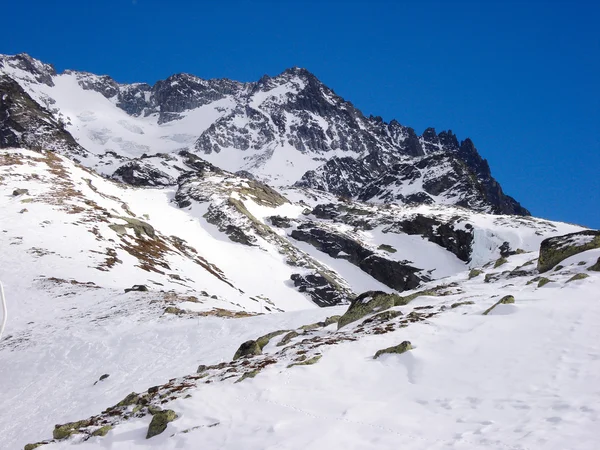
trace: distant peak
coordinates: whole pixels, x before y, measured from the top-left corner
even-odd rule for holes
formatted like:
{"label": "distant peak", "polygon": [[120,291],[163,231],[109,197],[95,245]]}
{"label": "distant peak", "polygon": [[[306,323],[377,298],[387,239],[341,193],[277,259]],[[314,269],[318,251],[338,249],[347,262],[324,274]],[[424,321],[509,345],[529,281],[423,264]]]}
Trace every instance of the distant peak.
{"label": "distant peak", "polygon": [[291,75],[303,77],[311,77],[315,78],[314,74],[313,74],[309,71],[307,69],[295,66],[290,68],[289,68],[282,72],[282,75]]}

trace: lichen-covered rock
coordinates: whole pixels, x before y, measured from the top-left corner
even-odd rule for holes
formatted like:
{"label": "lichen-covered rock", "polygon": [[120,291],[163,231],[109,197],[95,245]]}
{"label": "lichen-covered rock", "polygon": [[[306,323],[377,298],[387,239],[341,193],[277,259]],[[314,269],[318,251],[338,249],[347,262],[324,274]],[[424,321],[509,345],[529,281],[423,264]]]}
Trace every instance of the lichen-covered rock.
{"label": "lichen-covered rock", "polygon": [[451,308],[453,309],[458,307],[466,305],[471,305],[475,303],[472,301],[460,301],[462,302],[458,302],[451,304]]}
{"label": "lichen-covered rock", "polygon": [[115,405],[116,407],[120,407],[136,405],[140,400],[140,395],[134,392],[133,392],[128,395],[125,398]]}
{"label": "lichen-covered rock", "polygon": [[584,273],[579,273],[574,275],[566,282],[568,283],[573,281],[582,280],[589,277],[589,275]]}
{"label": "lichen-covered rock", "polygon": [[244,380],[249,378],[253,378],[260,373],[260,369],[254,369],[254,370],[247,372],[246,372],[235,382],[238,383],[244,381]]}
{"label": "lichen-covered rock", "polygon": [[241,358],[246,357],[254,356],[262,354],[262,350],[257,341],[253,340],[249,340],[241,344],[241,345],[234,355],[233,360],[236,360]]}
{"label": "lichen-covered rock", "polygon": [[56,425],[53,431],[53,438],[58,440],[65,439],[76,433],[81,428],[89,426],[90,424],[89,420],[82,420],[80,421],[72,422],[60,425]]}
{"label": "lichen-covered rock", "polygon": [[495,308],[499,305],[502,304],[514,304],[515,300],[514,296],[510,295],[506,295],[493,305],[485,311],[484,311],[483,315],[487,315]]}
{"label": "lichen-covered rock", "polygon": [[368,315],[383,311],[391,308],[395,306],[395,303],[399,296],[395,294],[390,294],[380,291],[367,291],[354,299],[348,309],[338,321],[338,329],[339,329]]}
{"label": "lichen-covered rock", "polygon": [[164,311],[165,314],[169,314],[180,315],[185,314],[185,310],[183,310],[179,308],[172,306],[168,306],[170,307],[166,307]]}
{"label": "lichen-covered rock", "polygon": [[279,330],[267,334],[256,339],[257,344],[261,350],[269,343],[271,339],[286,332],[290,330]]}
{"label": "lichen-covered rock", "polygon": [[24,450],[34,450],[39,447],[43,445],[45,445],[49,442],[40,442],[36,443],[33,443],[27,444],[24,446]]}
{"label": "lichen-covered rock", "polygon": [[396,318],[403,315],[402,311],[392,310],[387,310],[375,315],[364,320],[361,325],[363,326],[369,324],[382,323],[387,322]]}
{"label": "lichen-covered rock", "polygon": [[588,268],[588,270],[593,271],[595,271],[600,272],[600,257],[599,257],[596,263]]}
{"label": "lichen-covered rock", "polygon": [[295,331],[290,331],[282,338],[280,342],[277,343],[277,346],[281,346],[285,345],[291,341],[291,340],[299,335],[300,334]]}
{"label": "lichen-covered rock", "polygon": [[103,437],[107,435],[109,431],[114,427],[110,425],[106,425],[96,430],[90,435],[95,436]]}
{"label": "lichen-covered rock", "polygon": [[553,280],[551,280],[545,277],[539,277],[538,283],[537,287],[540,288],[551,282],[553,282]]}
{"label": "lichen-covered rock", "polygon": [[586,230],[581,232],[571,233],[566,235],[549,238],[542,241],[540,248],[540,255],[538,261],[538,269],[541,274],[551,269],[559,263],[569,257],[588,250],[600,248],[600,231],[592,230]]}
{"label": "lichen-covered rock", "polygon": [[502,258],[497,259],[494,265],[494,269],[495,269],[507,263],[509,261],[504,257],[500,257]]}
{"label": "lichen-covered rock", "polygon": [[172,410],[163,410],[154,414],[150,424],[147,432],[146,439],[149,439],[155,436],[160,434],[166,430],[168,423],[174,421],[177,417],[176,413]]}
{"label": "lichen-covered rock", "polygon": [[387,348],[379,350],[376,352],[373,358],[376,359],[380,356],[384,354],[401,354],[406,352],[412,349],[412,345],[410,341],[403,341],[401,344]]}
{"label": "lichen-covered rock", "polygon": [[296,366],[308,365],[312,365],[316,363],[321,359],[322,355],[318,354],[311,358],[307,358],[305,357],[298,361],[290,364],[286,367],[289,368]]}
{"label": "lichen-covered rock", "polygon": [[470,280],[474,278],[477,277],[482,274],[482,271],[477,269],[471,269],[468,276]]}

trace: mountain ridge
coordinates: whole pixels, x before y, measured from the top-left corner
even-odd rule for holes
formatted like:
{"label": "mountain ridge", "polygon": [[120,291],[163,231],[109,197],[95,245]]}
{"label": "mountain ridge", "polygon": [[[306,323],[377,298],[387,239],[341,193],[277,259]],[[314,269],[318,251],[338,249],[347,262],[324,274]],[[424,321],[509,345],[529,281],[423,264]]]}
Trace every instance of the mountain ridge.
{"label": "mountain ridge", "polygon": [[[421,136],[395,120],[388,122],[373,116],[366,117],[350,102],[338,96],[307,69],[292,67],[273,77],[265,75],[256,82],[243,83],[225,79],[206,80],[190,74],[175,74],[150,86],[144,83],[118,84],[110,76],[67,70],[58,75],[52,66],[21,54],[14,56],[1,56],[2,72],[20,81],[29,92],[57,115],[66,117],[66,127],[84,148],[91,149],[103,161],[83,162],[94,167],[111,166],[115,174],[121,164],[139,164],[141,153],[170,153],[175,149],[164,152],[156,140],[140,139],[150,119],[155,122],[160,134],[165,127],[180,126],[185,133],[174,135],[159,135],[160,139],[179,141],[189,150],[217,165],[234,172],[243,170],[275,185],[293,184],[353,196],[383,176],[397,178],[390,167],[432,154],[441,153],[466,166],[428,192],[426,185],[421,195],[408,197],[407,203],[436,202],[459,204],[487,212],[529,215],[528,211],[504,192],[492,175],[486,160],[482,158],[469,138],[459,142],[451,130],[438,133],[428,127]],[[94,113],[59,106],[55,97],[59,89],[54,82],[71,77],[83,91],[96,92],[128,115],[115,125],[96,127]],[[330,170],[326,163],[337,157],[349,157],[355,160],[353,171],[335,174],[335,182],[323,181],[323,173]],[[169,176],[160,166],[169,166],[168,157],[155,163],[151,160],[143,163],[153,165],[152,173],[164,180],[176,179],[175,172]],[[188,132],[195,128],[189,117],[201,111],[206,122],[198,131]],[[406,195],[380,192],[388,201],[405,202]],[[127,127],[132,131],[126,137],[112,137],[115,128]],[[434,166],[426,168],[432,177],[440,170]],[[447,192],[456,183],[463,184],[462,188]],[[395,184],[407,184],[407,179],[396,179]],[[125,123],[140,118],[137,124]],[[361,200],[370,200],[363,194]],[[64,103],[74,103],[67,98]]]}

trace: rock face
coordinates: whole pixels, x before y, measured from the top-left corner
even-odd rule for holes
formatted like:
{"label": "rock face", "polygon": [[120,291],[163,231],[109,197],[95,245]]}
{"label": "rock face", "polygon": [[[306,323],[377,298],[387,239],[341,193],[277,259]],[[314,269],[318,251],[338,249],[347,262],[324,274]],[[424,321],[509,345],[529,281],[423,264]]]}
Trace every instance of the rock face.
{"label": "rock face", "polygon": [[57,120],[50,112],[41,106],[30,97],[16,81],[9,77],[0,73],[0,148],[13,147],[22,147],[37,150],[41,149],[57,151],[74,157],[87,155],[87,151],[83,149],[65,129],[63,124]]}
{"label": "rock face", "polygon": [[580,232],[567,234],[567,235],[549,238],[542,241],[540,248],[540,255],[538,261],[538,269],[540,273],[548,271],[565,259],[569,257],[588,250],[600,248],[600,231],[592,230],[587,230]]}
{"label": "rock face", "polygon": [[366,248],[358,242],[346,237],[314,226],[309,223],[302,225],[291,232],[291,237],[297,240],[309,243],[319,250],[335,258],[344,258],[377,280],[394,289],[401,291],[417,287],[421,281],[427,280],[426,275],[418,275],[419,269],[404,263],[387,259]]}

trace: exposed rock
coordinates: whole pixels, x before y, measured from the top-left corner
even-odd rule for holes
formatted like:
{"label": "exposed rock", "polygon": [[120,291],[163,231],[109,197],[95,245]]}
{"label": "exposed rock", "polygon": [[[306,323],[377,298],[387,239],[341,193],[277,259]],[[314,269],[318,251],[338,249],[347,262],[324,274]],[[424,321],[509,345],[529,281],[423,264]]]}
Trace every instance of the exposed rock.
{"label": "exposed rock", "polygon": [[134,285],[130,288],[126,288],[124,291],[127,293],[128,292],[148,292],[149,290],[147,286],[145,285]]}
{"label": "exposed rock", "polygon": [[128,229],[133,230],[137,238],[143,237],[147,237],[153,239],[157,236],[153,227],[147,223],[138,219],[134,219],[129,217],[117,216],[116,218],[120,219],[126,222],[126,224],[110,224],[109,228],[113,229],[117,234],[122,235],[126,234]]}
{"label": "exposed rock", "polygon": [[58,440],[65,439],[78,432],[79,427],[80,428],[89,426],[90,424],[89,420],[83,420],[81,421],[73,422],[60,425],[56,425],[53,431],[53,438]]}
{"label": "exposed rock", "polygon": [[384,251],[388,253],[396,253],[397,251],[395,248],[389,245],[385,244],[382,244],[378,246],[378,249]]}
{"label": "exposed rock", "polygon": [[472,249],[473,236],[472,227],[469,223],[465,225],[466,231],[460,227],[455,227],[452,220],[448,222],[443,222],[436,218],[417,214],[411,218],[403,220],[394,224],[389,231],[399,231],[411,235],[420,235],[432,242],[437,244],[456,255],[459,259],[466,262],[470,261]]}
{"label": "exposed rock", "polygon": [[29,193],[28,189],[24,189],[20,188],[19,189],[15,189],[12,194],[14,196],[28,195]]}
{"label": "exposed rock", "polygon": [[107,435],[109,431],[114,427],[110,425],[105,425],[107,426],[102,426],[102,427],[92,432],[91,436],[98,436],[103,437]]}
{"label": "exposed rock", "polygon": [[249,357],[258,355],[262,354],[262,350],[256,340],[250,340],[243,343],[236,352],[233,358],[235,360],[245,357]]}
{"label": "exposed rock", "polygon": [[453,309],[458,307],[466,305],[471,305],[475,303],[472,301],[460,301],[462,302],[458,302],[451,304],[451,308]]}
{"label": "exposed rock", "polygon": [[567,283],[574,281],[582,280],[589,277],[589,275],[584,273],[580,273],[573,275],[569,280],[568,278]]}
{"label": "exposed rock", "polygon": [[99,382],[100,382],[106,379],[111,375],[108,374],[104,374],[100,376],[100,378],[93,384],[95,385]]}
{"label": "exposed rock", "polygon": [[117,169],[113,174],[113,178],[117,179],[131,185],[136,186],[154,187],[161,186],[172,186],[177,184],[176,180],[167,174],[157,169],[153,166],[139,161],[132,161],[126,163]]}
{"label": "exposed rock", "polygon": [[274,226],[280,228],[290,228],[292,225],[291,221],[289,218],[278,216],[272,216],[268,218],[269,222]]}
{"label": "exposed rock", "polygon": [[152,419],[147,432],[146,439],[149,439],[155,436],[160,434],[166,430],[168,423],[174,421],[177,417],[176,413],[172,410],[163,410],[153,415]]}
{"label": "exposed rock", "polygon": [[262,353],[262,349],[269,343],[271,339],[279,335],[286,333],[289,330],[279,330],[267,334],[256,339],[256,342]]}
{"label": "exposed rock", "polygon": [[469,276],[469,279],[473,279],[473,278],[477,277],[482,274],[482,271],[477,269],[471,269],[468,276]]}
{"label": "exposed rock", "polygon": [[412,345],[410,341],[404,341],[398,345],[383,349],[376,352],[373,358],[376,359],[380,356],[384,354],[401,354],[406,352],[412,349]]}
{"label": "exposed rock", "polygon": [[508,261],[506,258],[502,257],[498,259],[497,259],[494,264],[494,269],[495,269],[507,263]]}
{"label": "exposed rock", "polygon": [[292,274],[290,277],[298,291],[304,293],[308,293],[314,303],[322,307],[343,303],[345,299],[343,292],[338,288],[333,280],[318,273],[306,274],[308,275],[296,274]]}
{"label": "exposed rock", "polygon": [[551,282],[553,282],[554,281],[545,277],[537,277],[539,278],[537,287],[540,288]]}
{"label": "exposed rock", "polygon": [[277,346],[283,346],[287,344],[293,339],[298,336],[299,336],[299,333],[295,331],[289,331],[277,344]]}
{"label": "exposed rock", "polygon": [[70,133],[66,131],[62,122],[56,120],[50,112],[30,97],[17,82],[8,76],[0,74],[0,148],[13,147],[21,147],[36,150],[42,150],[58,151],[72,157],[88,155],[87,151],[77,143]]}
{"label": "exposed rock", "polygon": [[36,443],[27,444],[24,446],[24,450],[33,450],[43,445],[45,445],[49,443],[50,442],[40,442]]}
{"label": "exposed rock", "polygon": [[357,266],[377,280],[394,289],[401,291],[417,287],[421,281],[429,281],[428,276],[416,274],[422,270],[405,263],[387,259],[366,248],[358,242],[346,236],[319,228],[309,223],[303,225],[292,231],[291,238],[309,243],[319,250],[335,258],[345,259]]}
{"label": "exposed rock", "polygon": [[314,357],[306,359],[304,359],[301,361],[296,362],[292,363],[287,366],[289,368],[296,366],[299,366],[312,365],[316,363],[321,359],[322,355],[315,355]]}
{"label": "exposed rock", "polygon": [[586,230],[580,232],[572,233],[562,236],[553,237],[543,240],[540,247],[540,255],[538,261],[538,269],[541,274],[551,269],[559,263],[569,257],[582,252],[593,249],[600,248],[600,231],[592,230]]}
{"label": "exposed rock", "polygon": [[347,310],[338,321],[338,329],[339,329],[368,315],[389,309],[395,306],[395,302],[399,296],[395,294],[390,294],[380,291],[367,291],[354,299]]}
{"label": "exposed rock", "polygon": [[588,268],[588,270],[593,271],[595,271],[600,272],[600,257],[599,257],[596,263]]}
{"label": "exposed rock", "polygon": [[493,305],[485,311],[484,311],[483,315],[487,315],[495,308],[499,305],[502,304],[511,304],[515,303],[515,298],[511,295],[506,295]]}

